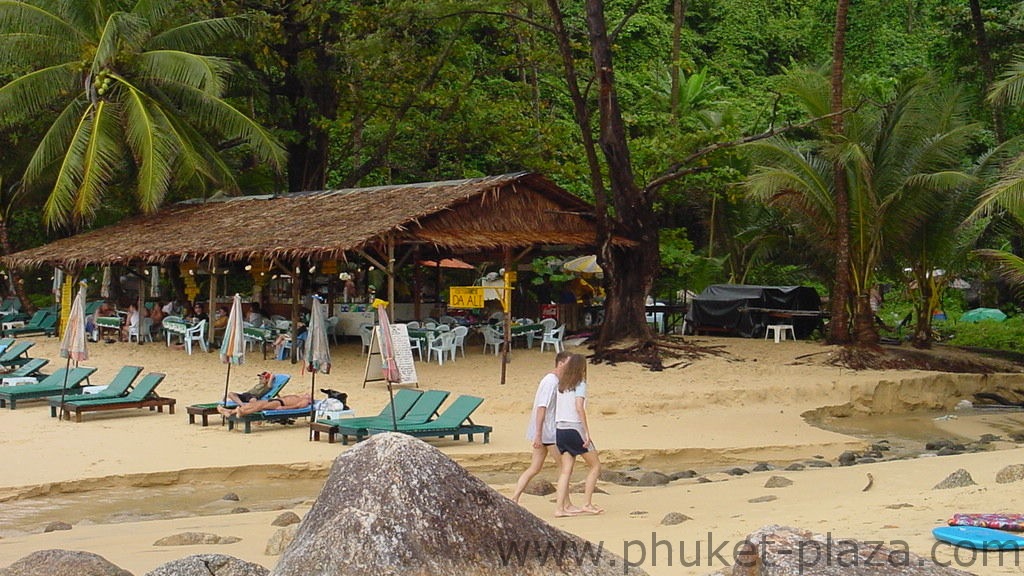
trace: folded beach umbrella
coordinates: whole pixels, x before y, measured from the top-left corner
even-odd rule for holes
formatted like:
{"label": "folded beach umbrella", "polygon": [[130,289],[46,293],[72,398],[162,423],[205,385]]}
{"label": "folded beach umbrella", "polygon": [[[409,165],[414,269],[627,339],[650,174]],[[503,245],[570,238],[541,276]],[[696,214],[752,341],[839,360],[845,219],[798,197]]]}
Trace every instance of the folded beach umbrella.
{"label": "folded beach umbrella", "polygon": [[586,255],[566,261],[562,265],[563,270],[580,274],[587,274],[598,275],[603,274],[602,268],[598,265],[596,255]]}
{"label": "folded beach umbrella", "polygon": [[[70,368],[71,360],[75,360],[76,365],[88,358],[87,343],[85,324],[85,316],[86,286],[85,282],[81,282],[78,292],[72,304],[68,321],[63,334],[59,352],[61,357],[67,358],[66,368]],[[63,420],[63,404],[66,393],[67,378],[70,370],[66,370],[61,393],[61,411],[58,420]]]}
{"label": "folded beach umbrella", "polygon": [[[331,362],[327,330],[327,304],[317,296],[313,296],[312,301],[312,306],[305,344],[305,369],[311,373],[311,386],[310,397],[312,398],[315,392],[315,379],[318,372],[330,374]],[[310,423],[315,422],[315,404],[311,402],[310,407]],[[310,427],[310,440],[312,440],[313,431]]]}
{"label": "folded beach umbrella", "polygon": [[243,317],[240,294],[235,293],[220,349],[220,361],[227,363],[227,373],[223,398],[223,402],[227,403],[227,398],[231,366],[233,364],[240,364],[244,362],[245,349],[243,325]]}
{"label": "folded beach umbrella", "polygon": [[392,384],[401,380],[401,376],[394,357],[394,349],[387,310],[388,302],[377,299],[372,303],[378,310],[378,326],[382,356],[382,370],[388,389],[391,400],[393,426],[393,430],[397,432],[397,417],[394,407],[394,396]]}

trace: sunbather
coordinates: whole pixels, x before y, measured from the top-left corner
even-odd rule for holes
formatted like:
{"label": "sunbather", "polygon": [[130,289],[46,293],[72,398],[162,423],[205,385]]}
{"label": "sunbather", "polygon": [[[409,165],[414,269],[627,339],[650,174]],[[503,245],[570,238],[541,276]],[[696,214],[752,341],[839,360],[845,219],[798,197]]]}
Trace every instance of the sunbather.
{"label": "sunbather", "polygon": [[309,407],[312,402],[312,397],[308,394],[302,394],[300,395],[286,395],[268,400],[254,400],[240,404],[235,409],[229,409],[222,406],[217,407],[218,412],[225,416],[231,416],[240,417],[266,410],[298,409]]}
{"label": "sunbather", "polygon": [[263,372],[257,375],[258,383],[245,392],[240,393],[234,392],[228,392],[227,398],[238,405],[258,399],[265,395],[271,389],[273,381],[273,375],[269,372]]}

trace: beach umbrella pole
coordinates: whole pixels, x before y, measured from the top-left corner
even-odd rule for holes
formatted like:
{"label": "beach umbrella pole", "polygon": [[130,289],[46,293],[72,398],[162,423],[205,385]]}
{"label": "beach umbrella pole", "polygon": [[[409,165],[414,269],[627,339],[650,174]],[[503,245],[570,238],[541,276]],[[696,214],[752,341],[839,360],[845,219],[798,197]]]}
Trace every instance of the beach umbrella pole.
{"label": "beach umbrella pole", "polygon": [[315,414],[316,413],[315,404],[313,400],[315,388],[315,380],[317,369],[312,371],[311,379],[310,398],[311,398],[309,419],[310,423],[309,436],[308,440],[313,441],[313,425],[316,421]]}
{"label": "beach umbrella pole", "polygon": [[229,384],[231,367],[231,362],[227,362],[227,372],[225,382],[223,398],[222,403],[226,405],[228,393]]}
{"label": "beach umbrella pole", "polygon": [[67,359],[63,383],[61,393],[60,403],[59,408],[58,421],[62,421],[64,417],[64,402],[66,394],[66,387],[69,373],[70,369],[71,358],[69,356]]}
{"label": "beach umbrella pole", "polygon": [[387,387],[389,392],[390,400],[391,412],[393,424],[393,431],[396,432],[398,431],[397,424],[397,419],[396,410],[394,404],[394,395],[392,383],[388,381]]}

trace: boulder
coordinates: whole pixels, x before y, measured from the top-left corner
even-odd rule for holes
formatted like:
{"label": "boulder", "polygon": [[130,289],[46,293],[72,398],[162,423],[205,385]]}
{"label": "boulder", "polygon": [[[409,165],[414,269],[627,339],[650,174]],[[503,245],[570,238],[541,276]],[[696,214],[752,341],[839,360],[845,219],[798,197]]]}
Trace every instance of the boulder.
{"label": "boulder", "polygon": [[661,525],[665,525],[667,526],[680,524],[686,521],[692,520],[692,518],[681,513],[677,512],[671,512],[665,515],[661,521]]}
{"label": "boulder", "polygon": [[239,497],[236,493],[230,492],[226,494],[220,499],[227,501],[236,501],[234,502],[241,501]]}
{"label": "boulder", "polygon": [[654,471],[645,472],[637,481],[635,485],[642,487],[660,486],[668,484],[672,480],[669,476],[660,472]]}
{"label": "boulder", "polygon": [[265,555],[272,556],[278,556],[282,554],[287,547],[293,541],[298,529],[297,524],[293,524],[286,527],[278,529],[270,538],[265,548]]}
{"label": "boulder", "polygon": [[65,522],[56,521],[48,524],[44,528],[43,532],[46,533],[57,531],[64,531],[72,529],[72,525]]}
{"label": "boulder", "polygon": [[793,484],[793,481],[785,477],[779,476],[771,476],[765,483],[765,488],[780,488],[787,487]]}
{"label": "boulder", "polygon": [[534,479],[528,484],[524,490],[524,493],[535,496],[545,496],[553,494],[557,491],[556,486],[550,481],[543,479]]}
{"label": "boulder", "polygon": [[736,547],[732,567],[719,572],[733,576],[796,576],[800,575],[839,576],[966,576],[970,573],[943,566],[927,558],[921,557],[899,546],[892,548],[877,542],[862,542],[829,535],[817,534],[797,528],[771,525],[764,527],[750,534]]}
{"label": "boulder", "polygon": [[229,556],[217,554],[199,554],[168,562],[147,573],[145,576],[266,576],[269,571],[265,567]]}
{"label": "boulder", "polygon": [[202,544],[206,545],[213,544],[232,544],[240,541],[239,537],[223,537],[215,534],[196,532],[185,532],[162,538],[153,543],[153,546],[172,546],[195,545]]}
{"label": "boulder", "polygon": [[294,512],[288,511],[282,513],[273,520],[271,524],[273,526],[284,527],[299,523],[302,519]]}
{"label": "boulder", "polygon": [[946,489],[970,486],[976,484],[970,474],[964,469],[960,469],[946,477],[944,480],[934,486],[933,489]]}
{"label": "boulder", "polygon": [[[312,574],[344,574],[348,576],[377,576],[427,574],[434,576],[517,575],[538,576],[552,574],[601,576],[645,574],[634,568],[624,568],[622,559],[604,550],[597,555],[597,546],[552,526],[487,486],[437,449],[420,440],[402,434],[386,433],[374,436],[338,456],[318,498],[299,526],[294,542],[289,545],[271,574],[275,576],[306,576]],[[535,552],[537,545],[546,550],[563,550],[560,568],[550,556]]]}
{"label": "boulder", "polygon": [[0,569],[0,576],[133,576],[131,573],[111,563],[101,556],[89,552],[48,549],[34,552],[16,561],[8,567]]}
{"label": "boulder", "polygon": [[1024,479],[1024,464],[1015,464],[1006,466],[998,472],[995,479],[997,483],[1002,484],[1016,482]]}
{"label": "boulder", "polygon": [[697,472],[689,469],[675,472],[669,475],[670,479],[674,481],[682,479],[691,479],[697,477]]}

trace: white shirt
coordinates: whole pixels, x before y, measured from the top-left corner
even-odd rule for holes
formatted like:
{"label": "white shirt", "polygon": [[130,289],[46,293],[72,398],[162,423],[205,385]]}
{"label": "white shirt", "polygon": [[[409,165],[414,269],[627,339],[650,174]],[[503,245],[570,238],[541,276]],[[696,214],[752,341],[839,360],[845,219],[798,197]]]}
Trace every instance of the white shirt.
{"label": "white shirt", "polygon": [[586,399],[586,382],[580,382],[575,389],[563,392],[558,392],[555,411],[556,427],[561,428],[577,428],[582,424],[582,420],[576,407],[576,398],[582,398]]}
{"label": "white shirt", "polygon": [[555,417],[556,409],[555,402],[557,394],[558,378],[552,373],[548,373],[540,382],[536,393],[533,408],[527,430],[527,439],[532,443],[535,438],[537,413],[540,407],[546,408],[545,416],[542,428],[541,442],[545,444],[555,444]]}

